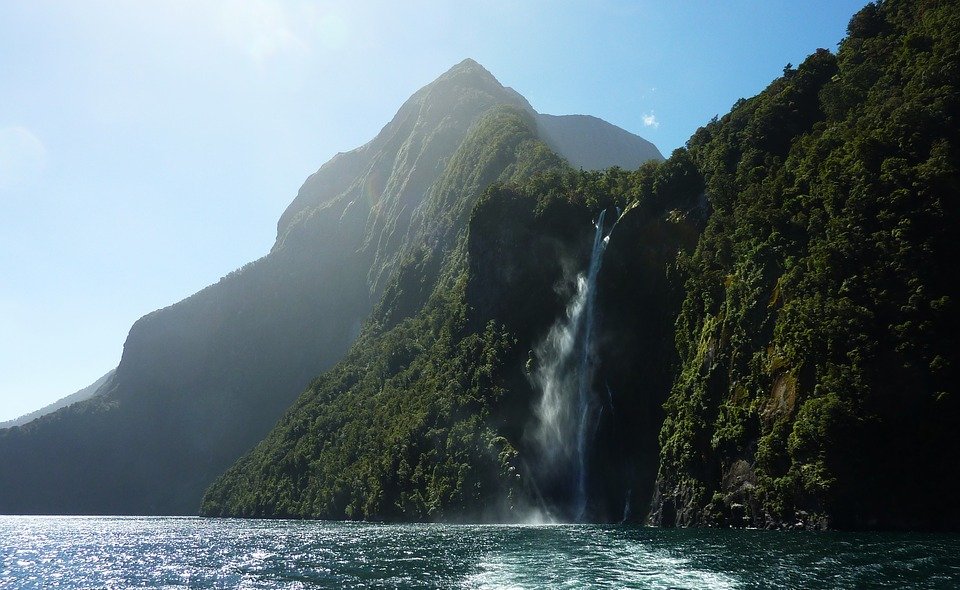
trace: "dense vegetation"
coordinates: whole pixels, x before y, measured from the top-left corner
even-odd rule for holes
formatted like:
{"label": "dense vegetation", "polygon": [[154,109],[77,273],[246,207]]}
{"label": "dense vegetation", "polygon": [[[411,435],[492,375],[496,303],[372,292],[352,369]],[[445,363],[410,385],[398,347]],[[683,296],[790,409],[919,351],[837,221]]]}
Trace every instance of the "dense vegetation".
{"label": "dense vegetation", "polygon": [[0,430],[0,513],[194,514],[207,485],[268,433],[313,378],[343,357],[393,271],[393,261],[407,251],[406,239],[420,240],[426,227],[440,236],[443,220],[411,221],[411,212],[426,198],[451,190],[449,184],[491,183],[508,163],[495,152],[484,152],[485,166],[435,187],[451,156],[476,121],[497,104],[528,108],[521,96],[505,88],[478,64],[467,59],[415,94],[376,138],[356,150],[336,156],[308,179],[278,224],[278,240],[271,252],[187,299],[143,317],[131,329],[118,371],[97,397],[16,428]]}
{"label": "dense vegetation", "polygon": [[[66,502],[74,510],[97,510],[89,492],[69,502],[70,484],[94,478],[105,496],[142,492],[153,503],[157,476],[179,482],[162,493],[187,499],[230,461],[208,450],[229,433],[233,450],[262,436],[283,399],[263,395],[314,368],[326,337],[342,348],[360,331],[344,360],[314,380],[269,434],[205,491],[202,514],[370,519],[514,519],[540,508],[562,514],[570,482],[544,474],[530,435],[537,393],[531,385],[537,346],[564,309],[587,262],[598,211],[620,212],[598,277],[595,394],[603,398],[590,443],[588,519],[646,521],[661,525],[960,529],[956,467],[960,462],[960,400],[955,390],[958,323],[950,229],[960,195],[960,7],[956,1],[887,0],[869,5],[853,17],[837,55],[820,49],[761,92],[708,123],[668,159],[629,170],[574,171],[552,149],[541,117],[469,59],[414,96],[373,142],[331,161],[308,181],[281,221],[275,252],[179,309],[148,316],[132,332],[125,353],[142,360],[137,371],[122,363],[114,380],[139,396],[111,392],[0,436],[0,509],[33,495],[42,503]],[[255,305],[269,308],[241,331],[223,317],[244,315]],[[173,337],[196,325],[223,336],[215,342]],[[226,360],[193,372],[169,369],[188,356],[193,366],[211,356]],[[136,461],[129,455],[146,439],[167,441]],[[314,259],[326,249],[350,252],[335,264]]]}
{"label": "dense vegetation", "polygon": [[393,517],[420,518],[498,508],[501,486],[489,482],[508,481],[516,450],[484,423],[503,391],[496,380],[497,370],[514,342],[494,321],[472,331],[466,314],[465,221],[485,185],[562,164],[534,135],[530,115],[515,109],[500,107],[480,120],[454,155],[436,191],[424,201],[422,233],[432,238],[404,252],[401,268],[387,289],[380,305],[346,359],[313,383],[269,437],[214,485],[205,496],[202,512],[208,514],[389,518]]}
{"label": "dense vegetation", "polygon": [[[574,275],[586,262],[590,218],[606,206],[626,210],[613,233],[599,281],[601,378],[612,410],[597,425],[590,460],[591,519],[648,518],[655,524],[866,528],[958,528],[954,467],[960,463],[960,444],[950,431],[959,417],[955,383],[957,311],[948,275],[952,260],[948,227],[957,214],[960,23],[956,3],[891,1],[869,5],[853,18],[837,56],[820,49],[796,68],[790,66],[764,91],[706,125],[664,163],[649,163],[634,171],[576,172],[557,166],[541,145],[504,138],[524,136],[522,120],[502,114],[492,144],[539,164],[506,175],[473,206],[475,196],[438,199],[426,217],[445,219],[445,231],[427,231],[447,248],[408,251],[371,322],[344,362],[317,380],[269,438],[217,482],[206,495],[203,513],[351,518],[504,518],[526,508],[556,505],[570,492],[555,488],[537,472],[537,453],[526,438],[536,394],[524,374],[535,360],[530,351],[562,312]],[[495,148],[475,143],[477,153]]]}
{"label": "dense vegetation", "polygon": [[956,2],[887,1],[869,5],[853,18],[837,56],[820,49],[796,69],[790,67],[759,96],[738,103],[729,114],[700,129],[689,142],[689,153],[704,177],[714,211],[694,254],[682,260],[686,296],[675,328],[682,363],[666,407],[668,414],[661,433],[661,467],[653,521],[662,524],[721,524],[762,526],[960,528],[955,469],[960,463],[960,445],[954,431],[959,417],[956,387],[958,312],[950,274],[956,264],[950,229],[957,218],[960,187],[958,116],[960,112],[960,11]]}
{"label": "dense vegetation", "polygon": [[[424,217],[448,219],[447,231],[429,230],[437,247],[410,251],[362,334],[344,361],[316,380],[268,438],[209,488],[201,512],[210,515],[277,516],[382,519],[517,519],[539,503],[561,498],[564,490],[537,489],[536,462],[524,437],[535,394],[524,371],[532,348],[561,311],[572,287],[570,270],[584,266],[593,229],[588,221],[599,208],[634,205],[625,218],[625,234],[636,237],[655,223],[687,228],[680,214],[666,220],[667,191],[685,195],[675,201],[691,205],[702,192],[702,185],[687,182],[690,162],[682,153],[665,166],[647,165],[636,171],[573,172],[535,138],[533,121],[521,111],[500,108],[481,120],[452,160],[452,184],[443,179],[438,186],[457,187],[424,201],[433,212]],[[697,235],[690,231],[661,232],[651,245],[625,238],[621,264],[635,268],[646,264],[629,258],[634,252],[651,252],[660,262],[653,274],[663,276],[664,259],[674,260],[676,244]],[[484,171],[486,162],[499,162],[500,181],[479,198],[483,182],[462,182],[463,171]],[[627,488],[636,478],[635,470],[610,492],[619,514]],[[651,409],[642,402],[623,404],[623,422]],[[656,455],[655,436],[647,447],[646,478],[652,481]],[[667,318],[655,305],[645,311],[650,317]],[[430,257],[443,257],[437,271]],[[597,502],[597,514],[608,509]]]}

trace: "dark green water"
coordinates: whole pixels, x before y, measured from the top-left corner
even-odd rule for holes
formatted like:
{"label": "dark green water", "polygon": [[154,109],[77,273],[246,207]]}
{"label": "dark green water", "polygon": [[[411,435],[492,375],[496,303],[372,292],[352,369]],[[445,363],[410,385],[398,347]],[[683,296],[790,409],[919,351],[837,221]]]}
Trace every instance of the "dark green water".
{"label": "dark green water", "polygon": [[960,588],[960,539],[959,535],[812,533],[706,530],[669,530],[614,526],[566,525],[535,526],[391,525],[284,521],[209,520],[190,518],[124,518],[0,517],[0,589],[62,588],[298,588],[941,588]]}

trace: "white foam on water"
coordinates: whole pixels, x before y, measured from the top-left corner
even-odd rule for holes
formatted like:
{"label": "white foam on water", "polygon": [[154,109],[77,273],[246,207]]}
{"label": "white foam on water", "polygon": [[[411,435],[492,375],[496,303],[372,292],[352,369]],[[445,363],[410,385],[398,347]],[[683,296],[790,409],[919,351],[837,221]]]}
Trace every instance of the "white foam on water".
{"label": "white foam on water", "polygon": [[670,555],[666,551],[652,549],[636,542],[614,541],[607,545],[593,544],[585,546],[572,545],[555,551],[548,547],[533,547],[526,551],[491,552],[484,555],[478,563],[478,570],[464,579],[461,587],[467,590],[557,588],[630,588],[660,590],[700,589],[733,590],[740,586],[736,578],[729,575],[697,568],[690,560]]}

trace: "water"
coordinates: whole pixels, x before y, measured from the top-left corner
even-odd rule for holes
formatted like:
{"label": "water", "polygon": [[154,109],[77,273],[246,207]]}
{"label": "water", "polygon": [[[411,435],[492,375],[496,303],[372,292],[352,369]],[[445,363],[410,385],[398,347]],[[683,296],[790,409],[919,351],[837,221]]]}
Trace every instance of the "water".
{"label": "water", "polygon": [[607,525],[485,526],[426,524],[396,525],[265,520],[253,521],[190,518],[32,517],[0,517],[0,589],[160,588],[171,589],[449,588],[454,589],[518,588],[692,588],[742,589],[763,588],[960,588],[960,535],[906,534],[871,534],[658,529]]}
{"label": "water", "polygon": [[595,224],[594,240],[587,272],[577,276],[577,287],[566,307],[566,314],[554,324],[537,350],[539,367],[534,376],[534,381],[542,396],[535,410],[539,421],[535,437],[543,458],[540,480],[569,478],[574,493],[569,510],[574,521],[582,521],[586,515],[587,503],[588,458],[591,435],[599,425],[599,416],[592,390],[596,363],[593,336],[596,325],[596,282],[609,236],[604,225],[606,210],[599,213]]}

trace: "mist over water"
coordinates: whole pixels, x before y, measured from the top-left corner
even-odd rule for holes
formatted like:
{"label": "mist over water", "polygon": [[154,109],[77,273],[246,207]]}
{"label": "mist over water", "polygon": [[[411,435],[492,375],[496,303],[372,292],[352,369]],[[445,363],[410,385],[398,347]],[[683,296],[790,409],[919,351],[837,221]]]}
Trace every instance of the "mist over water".
{"label": "mist over water", "polygon": [[837,589],[875,587],[955,588],[960,576],[960,535],[815,533],[688,529],[658,529],[624,526],[574,525],[535,526],[414,524],[396,525],[307,521],[202,519],[196,518],[0,517],[0,587],[4,590],[119,588],[205,589],[420,588],[542,588],[737,589],[782,588]]}

